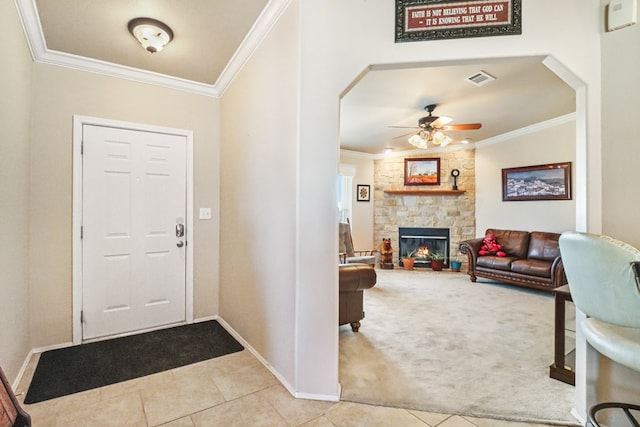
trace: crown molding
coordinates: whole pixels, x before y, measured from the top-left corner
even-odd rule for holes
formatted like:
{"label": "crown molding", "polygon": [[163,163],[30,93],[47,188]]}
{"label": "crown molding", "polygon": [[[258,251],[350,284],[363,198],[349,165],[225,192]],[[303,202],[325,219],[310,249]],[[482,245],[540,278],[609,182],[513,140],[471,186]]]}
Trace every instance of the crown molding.
{"label": "crown molding", "polygon": [[35,0],[15,0],[16,6],[32,57],[34,62],[58,66],[83,71],[164,87],[211,97],[220,97],[289,5],[292,0],[270,0],[219,77],[214,85],[199,82],[117,64],[48,49],[44,37]]}
{"label": "crown molding", "polygon": [[216,81],[215,85],[220,97],[228,87],[250,57],[273,27],[293,0],[270,0],[265,7],[239,47]]}
{"label": "crown molding", "polygon": [[475,143],[476,147],[481,147],[507,141],[511,139],[540,131],[571,122],[576,120],[576,113],[570,113],[565,115],[561,116],[531,125],[489,138]]}

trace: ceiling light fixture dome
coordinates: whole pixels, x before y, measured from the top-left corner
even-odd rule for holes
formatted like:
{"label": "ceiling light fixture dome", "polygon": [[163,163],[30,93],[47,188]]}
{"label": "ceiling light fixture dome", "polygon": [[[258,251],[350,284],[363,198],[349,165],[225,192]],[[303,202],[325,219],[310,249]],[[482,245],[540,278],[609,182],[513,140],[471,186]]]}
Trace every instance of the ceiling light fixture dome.
{"label": "ceiling light fixture dome", "polygon": [[130,32],[148,52],[155,53],[160,51],[173,39],[174,35],[170,27],[160,21],[150,18],[143,17],[131,19],[128,24],[128,28]]}

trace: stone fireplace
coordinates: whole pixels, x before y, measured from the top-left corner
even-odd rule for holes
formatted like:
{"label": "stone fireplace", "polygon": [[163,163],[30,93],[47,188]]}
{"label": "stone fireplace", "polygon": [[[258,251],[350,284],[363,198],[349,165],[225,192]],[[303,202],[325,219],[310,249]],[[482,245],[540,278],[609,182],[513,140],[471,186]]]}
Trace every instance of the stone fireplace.
{"label": "stone fireplace", "polygon": [[[395,265],[406,248],[400,241],[401,229],[445,229],[448,233],[448,248],[436,249],[447,256],[447,267],[452,260],[466,261],[458,252],[459,242],[475,237],[475,150],[459,150],[410,156],[406,157],[440,158],[440,185],[404,186],[404,157],[387,158],[374,161],[374,241],[377,246],[381,245],[383,238],[391,238]],[[452,169],[458,169],[461,173],[457,180],[458,192],[451,191],[453,186]],[[429,267],[428,262],[416,263],[417,267]],[[442,239],[433,239],[437,245],[444,244]]]}
{"label": "stone fireplace", "polygon": [[398,239],[399,243],[398,263],[401,265],[401,259],[405,254],[412,253],[415,258],[415,267],[430,267],[431,263],[428,256],[433,253],[439,253],[445,256],[443,267],[448,269],[450,254],[450,233],[448,228],[426,228],[400,227]]}

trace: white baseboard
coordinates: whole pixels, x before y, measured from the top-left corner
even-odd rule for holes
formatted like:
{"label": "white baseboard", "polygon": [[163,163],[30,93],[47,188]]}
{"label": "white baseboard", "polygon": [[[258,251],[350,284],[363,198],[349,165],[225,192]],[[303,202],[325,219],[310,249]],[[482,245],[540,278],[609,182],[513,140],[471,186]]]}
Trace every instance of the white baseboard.
{"label": "white baseboard", "polygon": [[35,348],[30,350],[25,359],[12,385],[13,390],[16,390],[23,377],[27,367],[30,361],[34,354],[41,353],[45,351],[52,350],[69,347],[74,344],[71,341],[66,343],[58,344],[50,346]]}
{"label": "white baseboard", "polygon": [[217,321],[218,321],[223,328],[228,332],[238,341],[249,351],[254,355],[262,365],[272,373],[293,396],[295,396],[295,392],[293,387],[280,375],[280,373],[271,366],[253,347],[222,318],[218,317]]}
{"label": "white baseboard", "polygon": [[571,415],[581,424],[579,425],[585,425],[586,423],[586,419],[583,419],[583,418],[574,407],[571,411]]}
{"label": "white baseboard", "polygon": [[204,321],[218,320],[219,316],[217,315],[213,315],[211,316],[207,316],[195,319],[194,320],[193,322],[195,323],[206,322]]}
{"label": "white baseboard", "polygon": [[328,401],[339,401],[339,395],[334,396],[330,395],[320,395],[304,393],[297,393],[293,387],[281,376],[279,372],[275,369],[250,345],[244,340],[242,336],[235,331],[225,320],[219,317],[216,319],[221,325],[226,330],[248,350],[254,355],[263,366],[271,372],[293,397],[298,398]]}

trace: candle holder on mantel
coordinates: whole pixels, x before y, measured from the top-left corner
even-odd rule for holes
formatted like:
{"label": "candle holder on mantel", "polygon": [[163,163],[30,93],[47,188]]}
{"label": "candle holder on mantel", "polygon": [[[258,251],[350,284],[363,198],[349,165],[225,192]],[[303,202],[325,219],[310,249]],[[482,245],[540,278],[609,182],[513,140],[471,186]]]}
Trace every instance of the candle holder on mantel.
{"label": "candle holder on mantel", "polygon": [[453,177],[454,181],[453,190],[458,190],[457,183],[457,179],[460,174],[460,171],[457,169],[453,169],[451,172],[451,176]]}

